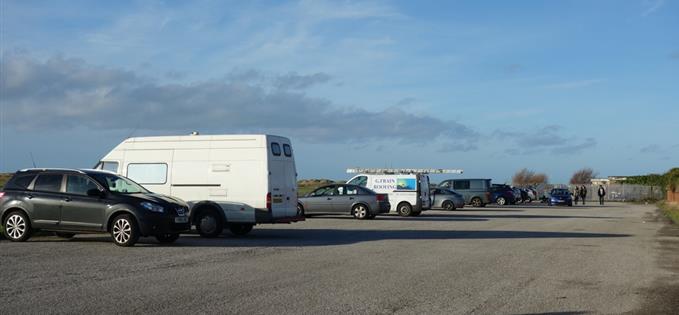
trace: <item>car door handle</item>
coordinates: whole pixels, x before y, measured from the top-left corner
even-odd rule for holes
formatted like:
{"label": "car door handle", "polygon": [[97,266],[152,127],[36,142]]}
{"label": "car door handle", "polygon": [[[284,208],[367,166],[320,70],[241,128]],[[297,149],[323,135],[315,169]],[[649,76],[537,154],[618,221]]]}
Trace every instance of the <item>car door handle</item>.
{"label": "car door handle", "polygon": [[65,197],[63,200],[67,202],[69,202],[73,200],[69,197]]}
{"label": "car door handle", "polygon": [[354,200],[354,197],[351,197],[348,199],[353,200]]}
{"label": "car door handle", "polygon": [[327,198],[327,200],[332,200],[332,198]]}
{"label": "car door handle", "polygon": [[31,194],[28,194],[27,197],[29,199],[31,199],[35,197]]}

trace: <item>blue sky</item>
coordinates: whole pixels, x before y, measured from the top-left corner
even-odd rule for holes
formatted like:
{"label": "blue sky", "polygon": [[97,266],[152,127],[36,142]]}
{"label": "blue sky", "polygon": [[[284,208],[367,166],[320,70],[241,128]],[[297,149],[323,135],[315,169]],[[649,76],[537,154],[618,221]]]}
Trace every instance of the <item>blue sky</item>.
{"label": "blue sky", "polygon": [[127,136],[186,134],[196,129],[202,133],[276,133],[292,138],[300,177],[343,179],[347,166],[464,168],[466,177],[488,177],[504,183],[521,167],[547,173],[554,183],[566,182],[575,169],[591,167],[602,176],[662,172],[679,165],[679,137],[679,1],[645,1],[194,1],[2,1],[0,50],[2,56],[0,172],[32,166],[31,153],[40,167],[89,167]]}

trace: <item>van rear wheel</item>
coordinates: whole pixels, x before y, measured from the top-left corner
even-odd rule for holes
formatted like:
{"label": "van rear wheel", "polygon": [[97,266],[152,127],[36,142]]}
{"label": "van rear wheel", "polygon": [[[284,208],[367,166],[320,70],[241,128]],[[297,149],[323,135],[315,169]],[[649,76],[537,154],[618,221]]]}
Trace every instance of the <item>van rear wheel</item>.
{"label": "van rear wheel", "polygon": [[412,211],[412,206],[408,203],[406,202],[402,202],[404,203],[399,204],[397,210],[398,214],[401,216],[406,217],[411,215],[413,210]]}
{"label": "van rear wheel", "polygon": [[196,219],[196,228],[199,233],[202,237],[211,238],[216,237],[220,235],[223,229],[223,224],[220,217],[218,215],[215,210],[207,210],[199,213]]}
{"label": "van rear wheel", "polygon": [[249,233],[253,229],[253,225],[251,224],[230,224],[228,228],[229,228],[230,232],[236,236],[243,236]]}

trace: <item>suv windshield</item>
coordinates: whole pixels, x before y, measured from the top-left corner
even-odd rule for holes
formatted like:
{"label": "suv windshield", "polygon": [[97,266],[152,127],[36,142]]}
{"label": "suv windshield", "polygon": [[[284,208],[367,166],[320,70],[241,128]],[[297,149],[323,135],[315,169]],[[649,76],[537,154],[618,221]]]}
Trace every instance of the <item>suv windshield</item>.
{"label": "suv windshield", "polygon": [[133,181],[127,178],[117,175],[113,174],[97,173],[91,173],[90,176],[92,177],[105,187],[111,192],[116,193],[126,194],[141,193],[148,193],[149,191]]}

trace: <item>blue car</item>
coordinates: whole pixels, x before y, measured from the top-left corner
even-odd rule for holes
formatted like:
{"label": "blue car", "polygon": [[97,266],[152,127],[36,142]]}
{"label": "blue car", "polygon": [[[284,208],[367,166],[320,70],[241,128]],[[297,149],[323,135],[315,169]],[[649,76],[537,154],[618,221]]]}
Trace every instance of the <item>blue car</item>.
{"label": "blue car", "polygon": [[573,206],[573,198],[569,190],[567,189],[552,189],[548,200],[548,205],[552,206],[555,205],[562,205]]}

